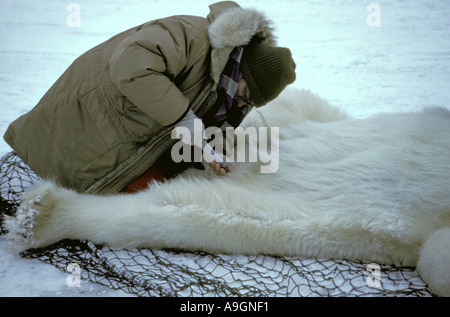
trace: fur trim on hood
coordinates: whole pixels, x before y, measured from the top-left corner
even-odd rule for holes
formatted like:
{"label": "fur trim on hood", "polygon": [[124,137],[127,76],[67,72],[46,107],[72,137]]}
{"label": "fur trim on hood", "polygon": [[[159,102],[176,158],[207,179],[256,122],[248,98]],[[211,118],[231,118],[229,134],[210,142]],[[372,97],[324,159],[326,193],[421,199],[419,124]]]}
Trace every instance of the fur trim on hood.
{"label": "fur trim on hood", "polygon": [[229,46],[234,47],[246,45],[253,40],[260,42],[264,42],[271,45],[275,45],[276,41],[273,24],[265,15],[265,14],[255,9],[245,9],[238,6],[227,9],[220,13],[217,17],[211,24],[208,31],[211,44],[214,48],[223,48]]}

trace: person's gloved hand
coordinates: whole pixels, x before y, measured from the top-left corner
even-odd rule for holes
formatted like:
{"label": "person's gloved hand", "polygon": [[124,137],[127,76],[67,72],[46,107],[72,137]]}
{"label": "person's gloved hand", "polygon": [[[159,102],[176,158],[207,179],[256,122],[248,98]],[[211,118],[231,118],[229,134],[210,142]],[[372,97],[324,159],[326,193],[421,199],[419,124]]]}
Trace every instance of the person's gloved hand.
{"label": "person's gloved hand", "polygon": [[205,128],[203,123],[201,119],[200,119],[194,114],[192,110],[189,110],[185,116],[180,122],[176,124],[175,128],[175,132],[177,136],[182,136],[181,140],[186,144],[191,145],[195,145],[201,148],[202,147],[204,130]]}
{"label": "person's gloved hand", "polygon": [[190,109],[185,116],[175,127],[174,132],[185,144],[197,146],[203,150],[203,160],[206,161],[217,175],[225,176],[227,173],[231,172],[231,165],[227,163],[227,159],[225,155],[224,156],[217,154],[204,138],[204,125],[201,119],[197,118],[195,114]]}
{"label": "person's gloved hand", "polygon": [[225,156],[227,155],[220,155],[216,153],[206,140],[204,140],[202,145],[203,151],[203,157],[204,159],[209,165],[216,174],[222,176],[226,176],[227,174],[228,173],[232,171],[232,167],[231,166],[227,161],[231,161]]}

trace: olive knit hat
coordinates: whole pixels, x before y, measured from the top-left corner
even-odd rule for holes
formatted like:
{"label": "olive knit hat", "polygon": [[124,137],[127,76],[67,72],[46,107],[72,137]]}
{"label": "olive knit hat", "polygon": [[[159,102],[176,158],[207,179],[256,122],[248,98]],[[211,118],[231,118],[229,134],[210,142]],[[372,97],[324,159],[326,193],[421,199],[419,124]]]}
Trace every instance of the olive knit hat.
{"label": "olive knit hat", "polygon": [[295,81],[295,63],[292,58],[291,51],[287,48],[274,46],[262,43],[252,43],[244,47],[243,56],[241,62],[240,68],[244,78],[249,88],[253,100],[256,107],[263,106],[277,97],[284,89],[288,85]]}

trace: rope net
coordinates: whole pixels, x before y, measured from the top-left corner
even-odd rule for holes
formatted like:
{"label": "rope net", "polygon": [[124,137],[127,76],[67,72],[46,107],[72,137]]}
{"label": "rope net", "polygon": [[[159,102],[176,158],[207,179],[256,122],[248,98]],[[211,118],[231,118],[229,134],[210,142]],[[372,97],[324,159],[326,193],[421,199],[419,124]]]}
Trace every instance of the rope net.
{"label": "rope net", "polygon": [[[394,267],[353,261],[294,257],[277,257],[268,255],[248,256],[215,255],[200,251],[196,252],[170,249],[159,250],[145,249],[116,249],[103,245],[95,245],[89,241],[65,240],[51,246],[39,249],[30,249],[20,255],[25,258],[36,259],[54,266],[67,273],[69,265],[75,265],[79,268],[80,278],[116,290],[139,296],[163,297],[170,296],[192,297],[213,296],[279,297],[294,296],[316,297],[321,296],[342,296],[361,297],[365,296],[416,297],[428,297],[433,296],[413,267]],[[0,214],[13,215],[20,202],[20,196],[32,183],[39,179],[20,158],[12,152],[3,156],[0,160]],[[0,236],[6,232],[0,227]]]}

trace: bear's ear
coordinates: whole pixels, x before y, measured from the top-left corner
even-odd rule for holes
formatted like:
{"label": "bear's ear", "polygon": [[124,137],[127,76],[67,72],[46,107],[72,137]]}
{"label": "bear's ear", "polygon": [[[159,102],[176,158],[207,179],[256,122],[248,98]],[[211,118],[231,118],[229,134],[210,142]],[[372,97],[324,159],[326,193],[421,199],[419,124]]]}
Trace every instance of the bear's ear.
{"label": "bear's ear", "polygon": [[443,228],[433,233],[428,237],[426,239],[421,248],[419,259],[417,266],[417,270],[432,292],[439,296],[450,297],[450,243],[449,245],[450,237],[450,227]]}

